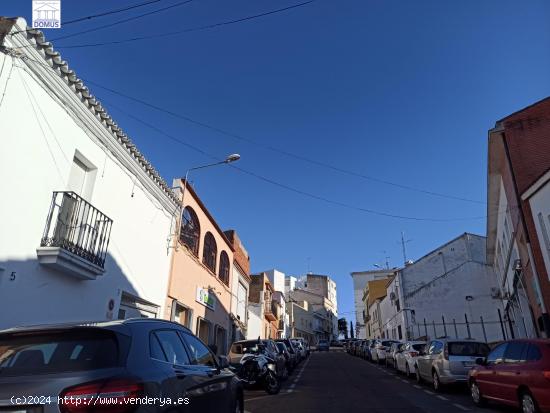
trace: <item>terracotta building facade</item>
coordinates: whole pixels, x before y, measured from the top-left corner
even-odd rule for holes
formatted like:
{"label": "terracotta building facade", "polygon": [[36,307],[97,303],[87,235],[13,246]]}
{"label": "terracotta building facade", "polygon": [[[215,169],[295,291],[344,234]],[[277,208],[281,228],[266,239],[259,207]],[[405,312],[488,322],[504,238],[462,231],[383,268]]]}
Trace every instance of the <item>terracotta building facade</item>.
{"label": "terracotta building facade", "polygon": [[231,288],[234,260],[234,250],[232,242],[225,235],[191,186],[181,180],[176,182],[181,188],[182,206],[177,224],[178,229],[172,247],[172,257],[170,278],[166,308],[166,318],[176,321],[189,328],[207,344],[216,346],[218,354],[226,354],[230,341],[230,333],[232,326],[230,315],[232,294]]}

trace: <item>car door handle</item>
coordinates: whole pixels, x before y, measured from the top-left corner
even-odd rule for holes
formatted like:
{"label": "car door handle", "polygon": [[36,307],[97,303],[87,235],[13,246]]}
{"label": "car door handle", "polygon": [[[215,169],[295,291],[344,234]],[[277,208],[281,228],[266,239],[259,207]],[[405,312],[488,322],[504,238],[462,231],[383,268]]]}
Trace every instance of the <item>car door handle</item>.
{"label": "car door handle", "polygon": [[178,369],[174,369],[174,372],[176,376],[178,379],[182,379],[186,377],[186,373],[182,370]]}

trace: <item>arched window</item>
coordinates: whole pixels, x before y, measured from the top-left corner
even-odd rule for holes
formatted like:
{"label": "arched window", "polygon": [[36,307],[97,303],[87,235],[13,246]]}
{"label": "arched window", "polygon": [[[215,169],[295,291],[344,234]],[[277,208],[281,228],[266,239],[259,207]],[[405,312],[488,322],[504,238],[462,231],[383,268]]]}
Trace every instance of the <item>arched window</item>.
{"label": "arched window", "polygon": [[220,257],[219,273],[219,277],[222,282],[227,285],[229,285],[229,275],[230,267],[229,258],[226,252],[222,250]]}
{"label": "arched window", "polygon": [[185,207],[182,216],[181,226],[180,233],[180,242],[185,245],[197,256],[199,251],[200,225],[196,214],[191,207]]}
{"label": "arched window", "polygon": [[216,242],[211,232],[207,232],[204,239],[203,256],[203,262],[211,271],[215,273],[216,271],[217,247]]}

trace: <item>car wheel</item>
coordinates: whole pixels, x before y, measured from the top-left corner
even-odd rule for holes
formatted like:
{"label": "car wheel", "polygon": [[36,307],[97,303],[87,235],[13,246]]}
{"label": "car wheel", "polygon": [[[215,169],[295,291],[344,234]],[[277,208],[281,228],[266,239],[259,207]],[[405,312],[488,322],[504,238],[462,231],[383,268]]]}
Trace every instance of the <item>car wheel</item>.
{"label": "car wheel", "polygon": [[266,385],[265,389],[268,394],[273,395],[279,393],[281,385],[280,382],[276,376],[273,372],[269,371],[267,376],[266,379]]}
{"label": "car wheel", "polygon": [[288,378],[289,374],[287,367],[285,367],[287,366],[283,367],[281,375],[282,380],[286,380]]}
{"label": "car wheel", "polygon": [[535,400],[531,394],[527,391],[523,391],[520,395],[520,406],[523,413],[538,413],[539,411],[537,404]]}
{"label": "car wheel", "polygon": [[476,382],[472,381],[470,384],[470,392],[472,400],[475,405],[479,407],[484,407],[482,406],[486,405],[487,401],[482,395],[480,390]]}
{"label": "car wheel", "polygon": [[244,413],[244,400],[242,394],[240,395],[236,395],[233,408],[232,408],[231,412],[234,413]]}
{"label": "car wheel", "polygon": [[419,372],[418,366],[415,366],[415,374],[416,380],[419,384],[420,383],[422,382],[422,378]]}
{"label": "car wheel", "polygon": [[437,392],[441,391],[442,389],[442,387],[438,373],[435,371],[433,371],[432,376],[432,383],[433,389]]}

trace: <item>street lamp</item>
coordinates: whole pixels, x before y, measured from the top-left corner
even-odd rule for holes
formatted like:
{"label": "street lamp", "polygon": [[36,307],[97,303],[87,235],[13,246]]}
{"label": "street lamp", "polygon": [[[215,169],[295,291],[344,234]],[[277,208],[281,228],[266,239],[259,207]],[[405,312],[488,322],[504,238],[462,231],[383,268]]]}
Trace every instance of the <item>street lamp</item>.
{"label": "street lamp", "polygon": [[235,153],[236,154],[231,154],[227,156],[225,160],[209,164],[199,166],[191,168],[189,168],[186,172],[184,179],[183,178],[184,184],[182,194],[182,211],[185,207],[184,203],[184,199],[189,173],[194,170],[203,169],[214,166],[223,164],[227,164],[238,161],[241,156]]}
{"label": "street lamp", "polygon": [[[185,207],[185,202],[184,198],[185,196],[188,179],[189,173],[192,171],[206,168],[211,167],[218,165],[227,164],[238,161],[241,157],[239,154],[235,153],[229,155],[222,161],[190,168],[186,170],[185,176],[183,179],[183,186],[181,202],[181,210],[183,214]],[[176,231],[176,239],[180,229],[178,228]],[[177,239],[175,247],[177,249]],[[172,188],[175,189],[176,187]],[[181,228],[181,222],[180,225]]]}

